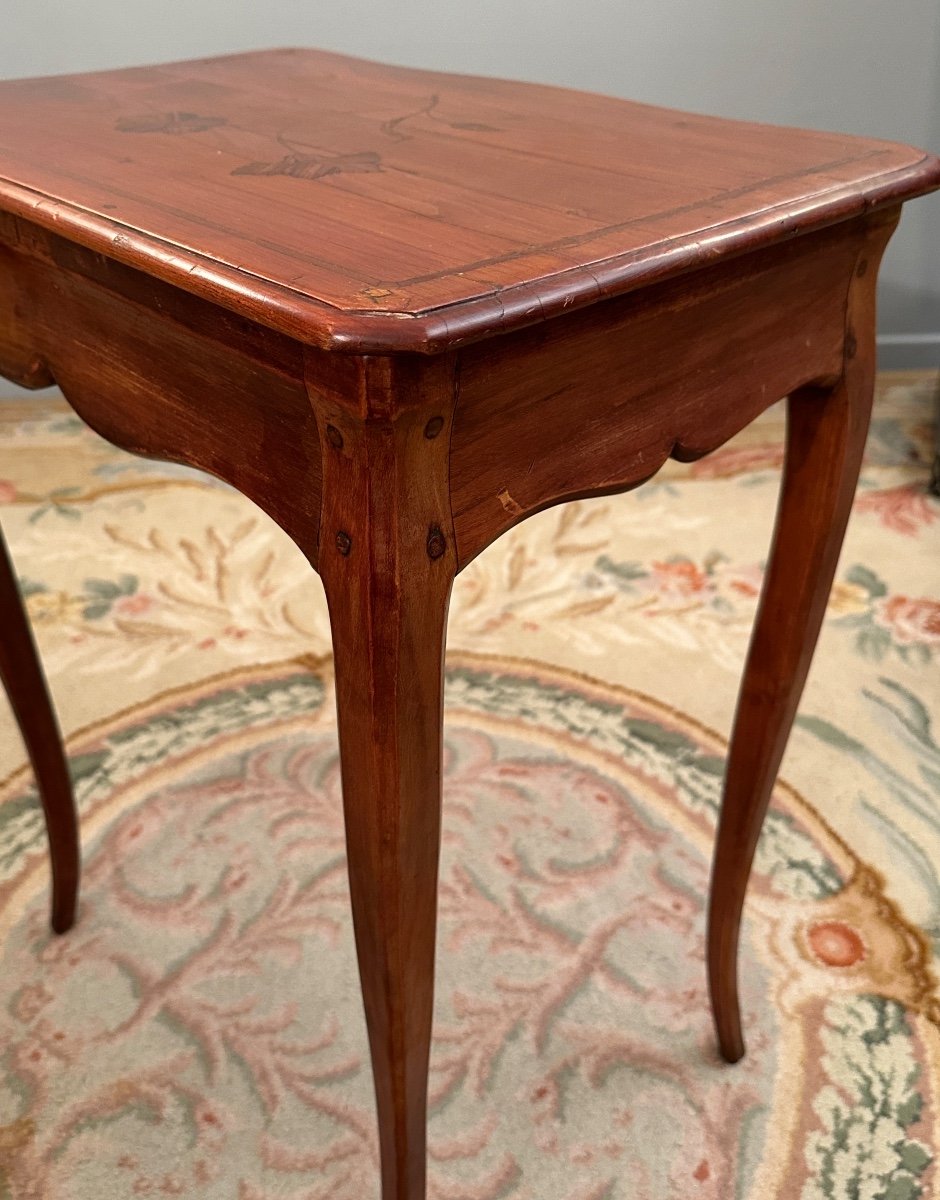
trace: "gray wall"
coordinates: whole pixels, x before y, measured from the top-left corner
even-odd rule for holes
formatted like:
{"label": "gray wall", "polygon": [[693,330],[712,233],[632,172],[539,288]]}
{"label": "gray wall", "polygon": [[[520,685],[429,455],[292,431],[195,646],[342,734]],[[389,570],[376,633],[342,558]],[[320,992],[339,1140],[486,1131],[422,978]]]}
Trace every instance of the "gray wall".
{"label": "gray wall", "polygon": [[[940,150],[940,4],[935,0],[615,0],[351,0],[328,4],[309,0],[85,0],[3,0],[0,78],[106,68],[276,45],[311,45],[410,65],[483,73],[568,85],[702,112],[878,136]],[[911,203],[883,264],[881,322],[882,365],[940,365],[940,195]]]}

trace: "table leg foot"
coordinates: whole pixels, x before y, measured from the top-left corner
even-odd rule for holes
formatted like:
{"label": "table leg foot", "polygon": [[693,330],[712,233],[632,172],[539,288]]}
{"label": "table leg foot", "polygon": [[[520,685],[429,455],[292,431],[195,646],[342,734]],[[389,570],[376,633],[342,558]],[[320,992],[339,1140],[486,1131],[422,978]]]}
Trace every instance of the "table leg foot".
{"label": "table leg foot", "polygon": [[0,678],[6,691],[32,764],[47,826],[52,870],[51,926],[56,933],[65,933],[75,922],[80,870],[79,829],[70,778],[59,729],[6,546],[0,534]]}
{"label": "table leg foot", "polygon": [[845,377],[831,389],[805,388],[789,398],[786,460],[773,546],[740,693],[730,749],[714,859],[709,912],[708,967],[712,1007],[721,1055],[729,1062],[737,1062],[745,1052],[738,993],[737,954],[744,897],[759,834],[798,705],[824,614],[857,482],[871,410],[874,354],[872,329],[863,353],[850,330]]}

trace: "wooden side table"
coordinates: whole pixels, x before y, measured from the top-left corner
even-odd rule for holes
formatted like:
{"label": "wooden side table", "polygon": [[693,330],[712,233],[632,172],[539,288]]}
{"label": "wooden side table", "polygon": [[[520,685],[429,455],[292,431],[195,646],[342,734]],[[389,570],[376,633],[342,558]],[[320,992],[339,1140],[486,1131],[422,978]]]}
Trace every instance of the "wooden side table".
{"label": "wooden side table", "polygon": [[0,83],[0,371],[24,386],[59,385],[77,412],[105,437],[132,451],[201,466],[234,484],[288,531],[324,581],[333,629],[348,854],[356,937],[377,1092],[384,1200],[424,1198],[426,1087],[431,1026],[441,793],[442,668],[448,600],[455,574],[488,544],[527,515],[565,499],[623,491],[651,477],[669,456],[690,461],[721,445],[772,402],[789,393],[788,449],[775,540],[739,701],[716,850],[710,911],[709,974],[720,1047],[729,1061],[743,1054],[734,965],[743,897],[758,833],[817,638],[856,483],[873,392],[875,274],[903,201],[940,186],[940,161],[910,148],[842,136],[754,126],[542,87],[386,67],[313,51],[283,50],[125,71]]}

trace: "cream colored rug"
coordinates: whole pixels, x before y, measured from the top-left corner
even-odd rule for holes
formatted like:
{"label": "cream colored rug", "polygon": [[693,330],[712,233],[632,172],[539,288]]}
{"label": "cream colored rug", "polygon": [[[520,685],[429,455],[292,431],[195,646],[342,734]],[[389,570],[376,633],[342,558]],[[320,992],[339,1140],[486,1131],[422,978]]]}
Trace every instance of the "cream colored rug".
{"label": "cream colored rug", "polygon": [[[458,578],[451,614],[438,1009],[432,1065],[431,1194],[440,1200],[765,1200],[914,1200],[939,1195],[940,1017],[934,959],[940,940],[940,502],[925,495],[932,449],[933,377],[883,377],[863,481],[820,646],[757,861],[741,958],[750,1056],[734,1069],[717,1062],[705,997],[703,902],[726,737],[772,523],[782,449],[782,411],[774,410],[709,460],[670,468],[636,493],[548,510],[510,533]],[[65,729],[83,818],[86,870],[78,927],[61,940],[47,933],[47,872],[41,820],[11,718],[0,709],[0,1198],[82,1200],[167,1195],[252,1200],[360,1200],[378,1193],[370,1079],[346,896],[327,617],[320,586],[286,536],[242,497],[190,471],[137,461],[101,443],[53,396],[0,405],[0,511]]]}

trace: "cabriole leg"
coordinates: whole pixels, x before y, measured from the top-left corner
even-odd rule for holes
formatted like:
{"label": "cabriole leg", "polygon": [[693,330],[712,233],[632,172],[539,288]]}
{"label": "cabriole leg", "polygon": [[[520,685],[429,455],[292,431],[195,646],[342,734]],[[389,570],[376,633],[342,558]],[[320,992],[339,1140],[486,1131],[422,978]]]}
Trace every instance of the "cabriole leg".
{"label": "cabriole leg", "polygon": [[76,911],[80,869],[79,830],[70,777],[58,725],[9,556],[0,533],[0,676],[21,732],[34,772],[46,822],[52,867],[51,925],[55,932],[63,933],[73,926]]}
{"label": "cabriole leg", "polygon": [[326,418],[323,509],[318,563],[329,605],[335,659],[337,703],[348,860],[356,942],[371,1052],[379,1122],[383,1200],[424,1200],[426,1192],[426,1133],[428,1070],[432,1021],[441,801],[444,642],[447,610],[456,564],[446,488],[447,438],[438,446],[428,433],[429,413],[405,412],[389,422],[366,424],[337,410]]}
{"label": "cabriole leg", "polygon": [[803,388],[789,397],[786,459],[773,544],[740,692],[732,736],[714,858],[709,911],[708,968],[712,1006],[721,1055],[731,1063],[745,1054],[738,994],[737,954],[744,897],[757,842],[821,627],[857,483],[870,418],[875,372],[874,286],[878,259],[894,224],[877,228],[870,247],[860,256],[850,288],[843,377],[831,387]]}

